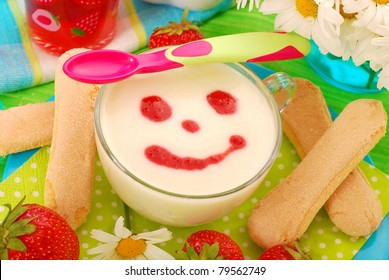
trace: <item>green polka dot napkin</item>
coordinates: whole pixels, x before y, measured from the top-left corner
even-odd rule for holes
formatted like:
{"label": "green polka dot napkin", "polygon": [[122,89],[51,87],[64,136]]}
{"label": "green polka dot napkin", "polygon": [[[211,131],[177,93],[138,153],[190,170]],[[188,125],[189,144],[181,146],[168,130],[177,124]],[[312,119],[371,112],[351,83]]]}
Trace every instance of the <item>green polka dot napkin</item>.
{"label": "green polka dot napkin", "polygon": [[[200,229],[214,229],[230,235],[241,247],[247,259],[257,259],[262,250],[250,240],[247,230],[247,220],[252,208],[261,198],[287,176],[293,170],[300,160],[294,148],[285,136],[279,154],[279,155],[270,171],[253,196],[239,207],[228,214],[213,222],[202,226],[183,228],[166,226],[173,234],[173,239],[160,245],[165,250],[173,255],[175,251],[182,248],[187,237],[191,233]],[[99,229],[112,233],[116,220],[120,216],[127,217],[132,230],[136,233],[154,230],[159,228],[163,225],[147,220],[127,208],[112,189],[97,157],[96,162],[93,194],[92,201],[92,209],[86,221],[77,231],[80,241],[81,252],[80,259],[89,259],[93,257],[87,254],[87,250],[96,246],[98,242],[90,237],[90,230]],[[313,259],[346,260],[352,259],[369,237],[353,238],[339,231],[330,220],[325,211],[321,210],[315,218],[301,240],[302,247],[307,250]],[[41,149],[4,181],[0,185],[0,205],[7,203],[14,205],[26,194],[26,202],[43,203],[44,182],[49,155],[49,147]],[[383,204],[385,215],[389,210],[389,177],[365,162],[361,162],[360,166]],[[7,209],[1,205],[0,210],[0,220],[4,219]]]}

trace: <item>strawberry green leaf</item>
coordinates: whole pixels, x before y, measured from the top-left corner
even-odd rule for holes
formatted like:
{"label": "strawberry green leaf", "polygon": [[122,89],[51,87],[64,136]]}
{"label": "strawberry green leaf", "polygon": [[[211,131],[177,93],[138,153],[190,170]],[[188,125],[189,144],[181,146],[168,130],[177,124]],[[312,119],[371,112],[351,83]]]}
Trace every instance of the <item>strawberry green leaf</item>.
{"label": "strawberry green leaf", "polygon": [[208,243],[204,243],[200,253],[200,259],[203,260],[216,260],[219,252],[219,244],[217,241],[215,244],[209,245]]}
{"label": "strawberry green leaf", "polygon": [[1,248],[0,251],[0,256],[1,260],[8,260],[8,250],[6,249]]}
{"label": "strawberry green leaf", "polygon": [[76,27],[72,27],[74,28],[71,28],[71,33],[76,36],[85,36],[85,31],[84,31],[81,29]]}
{"label": "strawberry green leaf", "polygon": [[8,242],[7,248],[10,249],[14,250],[21,251],[25,252],[27,249],[23,242],[20,239],[16,238],[11,238]]}
{"label": "strawberry green leaf", "polygon": [[[5,219],[3,223],[3,227],[5,228],[9,228],[14,222],[20,216],[28,210],[28,207],[23,205],[23,203],[25,199],[25,197],[22,198],[22,199],[9,213]],[[11,209],[11,207],[9,208]]]}
{"label": "strawberry green leaf", "polygon": [[11,238],[23,235],[30,234],[36,231],[36,226],[32,224],[29,224],[30,221],[34,219],[35,218],[30,218],[28,219],[23,219],[18,221],[11,225],[11,226],[9,229],[9,237]]}
{"label": "strawberry green leaf", "polygon": [[181,250],[180,250],[176,252],[176,259],[179,260],[190,260],[188,254],[185,252]]}
{"label": "strawberry green leaf", "polygon": [[0,227],[0,250],[4,248],[6,248],[6,243],[8,236],[9,231],[6,229],[2,227]]}
{"label": "strawberry green leaf", "polygon": [[187,248],[187,253],[190,260],[198,260],[200,259],[199,256],[193,247],[189,246]]}

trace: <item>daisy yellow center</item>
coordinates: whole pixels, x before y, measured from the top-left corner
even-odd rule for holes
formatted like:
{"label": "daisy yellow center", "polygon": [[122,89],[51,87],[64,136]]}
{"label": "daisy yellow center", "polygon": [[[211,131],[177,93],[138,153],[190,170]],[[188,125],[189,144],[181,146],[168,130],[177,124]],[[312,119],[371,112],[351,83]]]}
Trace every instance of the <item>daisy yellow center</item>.
{"label": "daisy yellow center", "polygon": [[296,9],[302,16],[306,18],[310,17],[317,18],[318,10],[318,6],[314,0],[296,0]]}
{"label": "daisy yellow center", "polygon": [[352,19],[356,17],[357,13],[348,13],[344,12],[343,5],[340,5],[340,14],[341,14],[343,18],[348,19]]}
{"label": "daisy yellow center", "polygon": [[389,3],[389,0],[372,0],[378,4],[379,4],[383,5]]}
{"label": "daisy yellow center", "polygon": [[136,240],[130,237],[126,237],[128,238],[122,239],[120,240],[117,247],[116,248],[116,252],[120,255],[124,257],[132,258],[137,256],[143,253],[146,249],[147,245],[144,239],[140,239]]}

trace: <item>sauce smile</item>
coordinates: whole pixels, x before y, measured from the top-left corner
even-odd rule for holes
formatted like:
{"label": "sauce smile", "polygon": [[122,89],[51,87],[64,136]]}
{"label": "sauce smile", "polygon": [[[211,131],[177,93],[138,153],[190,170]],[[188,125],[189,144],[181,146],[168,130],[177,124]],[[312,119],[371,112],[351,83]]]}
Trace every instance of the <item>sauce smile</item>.
{"label": "sauce smile", "polygon": [[246,140],[242,136],[234,135],[229,138],[230,145],[224,152],[212,155],[202,159],[201,158],[187,157],[181,157],[172,153],[167,149],[157,145],[151,145],[145,149],[145,156],[151,161],[156,164],[167,167],[176,169],[189,170],[199,170],[203,169],[212,164],[216,164],[224,160],[229,154],[246,146]]}

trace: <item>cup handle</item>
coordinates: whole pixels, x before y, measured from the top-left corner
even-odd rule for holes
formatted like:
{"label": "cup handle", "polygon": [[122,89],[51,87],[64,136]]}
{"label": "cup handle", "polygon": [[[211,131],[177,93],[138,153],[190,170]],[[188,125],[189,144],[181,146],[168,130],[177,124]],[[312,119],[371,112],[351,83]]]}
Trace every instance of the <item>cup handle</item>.
{"label": "cup handle", "polygon": [[276,73],[272,74],[263,80],[266,85],[274,97],[277,104],[281,113],[285,107],[291,102],[295,94],[296,90],[296,83],[294,79],[285,73],[281,72]]}

